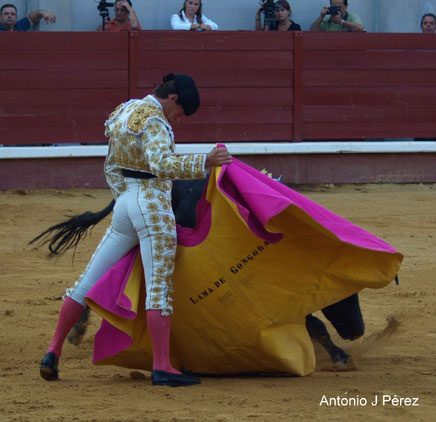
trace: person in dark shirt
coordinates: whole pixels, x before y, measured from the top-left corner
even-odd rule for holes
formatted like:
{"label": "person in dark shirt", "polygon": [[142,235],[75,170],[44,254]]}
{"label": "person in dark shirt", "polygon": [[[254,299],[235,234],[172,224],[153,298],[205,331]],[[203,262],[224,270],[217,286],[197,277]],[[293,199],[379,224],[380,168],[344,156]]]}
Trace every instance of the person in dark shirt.
{"label": "person in dark shirt", "polygon": [[290,17],[292,13],[290,5],[287,0],[280,0],[274,3],[275,7],[274,13],[277,20],[277,28],[269,28],[268,24],[263,27],[262,28],[260,14],[265,3],[265,2],[260,5],[256,14],[256,20],[255,24],[256,30],[268,30],[291,31],[300,31],[301,29],[300,25],[292,21]]}
{"label": "person in dark shirt", "polygon": [[11,4],[6,4],[1,7],[0,12],[0,31],[28,31],[31,27],[33,25],[37,24],[43,17],[46,23],[56,23],[56,16],[52,13],[48,11],[42,10],[37,10],[32,12],[24,18],[18,20],[17,15],[17,9],[15,5]]}

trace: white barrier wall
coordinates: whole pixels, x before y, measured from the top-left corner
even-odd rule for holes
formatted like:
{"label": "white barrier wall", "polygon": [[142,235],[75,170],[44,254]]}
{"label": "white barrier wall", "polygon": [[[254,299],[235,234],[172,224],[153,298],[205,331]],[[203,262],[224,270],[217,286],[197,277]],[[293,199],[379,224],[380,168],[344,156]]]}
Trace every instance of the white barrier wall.
{"label": "white barrier wall", "polygon": [[[436,0],[349,0],[349,10],[359,14],[368,32],[420,32],[419,24],[422,14],[430,12],[436,14]],[[36,30],[47,31],[95,31],[101,22],[97,8],[98,0],[1,0],[0,5],[11,2],[17,6],[19,17],[23,17],[30,11],[41,8],[49,10],[55,13],[57,17],[57,23],[49,26],[42,21]],[[255,13],[258,7],[258,0],[203,0],[203,13],[208,17],[217,22],[221,30],[253,30]],[[179,11],[183,4],[183,0],[131,0],[144,30],[170,30],[170,16]],[[316,19],[323,5],[328,5],[329,0],[290,0],[293,13],[293,20],[300,24],[303,30],[309,30],[312,22]],[[110,12],[113,18],[113,7]]]}

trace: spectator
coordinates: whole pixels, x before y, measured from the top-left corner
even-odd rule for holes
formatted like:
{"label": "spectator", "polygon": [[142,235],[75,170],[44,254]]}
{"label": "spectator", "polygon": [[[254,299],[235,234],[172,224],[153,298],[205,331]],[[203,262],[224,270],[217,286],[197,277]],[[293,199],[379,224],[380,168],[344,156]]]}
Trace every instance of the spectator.
{"label": "spectator", "polygon": [[[421,27],[422,33],[429,34],[434,34],[436,31],[436,16],[432,13],[427,13],[422,16],[421,21]],[[436,138],[414,138],[414,141],[436,141]]]}
{"label": "spectator", "polygon": [[202,0],[185,0],[183,8],[176,14],[172,15],[171,20],[171,26],[173,30],[205,31],[218,30],[218,25],[212,21],[202,14]]}
{"label": "spectator", "polygon": [[436,17],[435,15],[431,13],[427,13],[422,16],[421,21],[421,27],[422,33],[431,33],[431,34],[435,33],[436,29]]}
{"label": "spectator", "polygon": [[[111,20],[108,17],[105,22],[105,31],[112,32],[122,31],[141,30],[142,28],[137,17],[135,12],[132,6],[131,0],[116,0],[114,7],[115,14],[115,18]],[[102,32],[102,25],[97,29]]]}
{"label": "spectator", "polygon": [[269,25],[265,25],[262,29],[261,23],[261,19],[260,14],[265,2],[261,4],[258,9],[256,16],[256,30],[268,30],[291,31],[300,31],[301,29],[300,25],[292,21],[290,17],[292,13],[290,5],[287,0],[280,0],[275,3],[275,18],[277,19],[277,23],[276,28],[270,28]]}
{"label": "spectator", "polygon": [[331,7],[340,7],[340,12],[336,14],[330,14],[331,8],[327,7],[323,7],[320,16],[312,23],[310,30],[313,31],[339,31],[362,32],[364,31],[364,26],[358,15],[347,11],[348,7],[348,0],[330,0]]}
{"label": "spectator", "polygon": [[15,5],[11,4],[6,4],[1,7],[0,12],[0,31],[28,31],[32,25],[38,24],[43,17],[46,23],[56,23],[56,16],[52,13],[48,11],[44,10],[37,10],[32,12],[24,18],[17,20],[17,9]]}

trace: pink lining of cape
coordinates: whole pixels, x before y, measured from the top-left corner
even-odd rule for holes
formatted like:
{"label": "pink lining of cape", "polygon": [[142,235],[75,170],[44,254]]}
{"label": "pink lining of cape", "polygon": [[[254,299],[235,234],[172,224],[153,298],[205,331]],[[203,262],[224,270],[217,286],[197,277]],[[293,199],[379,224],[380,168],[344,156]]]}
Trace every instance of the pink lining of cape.
{"label": "pink lining of cape", "polygon": [[[234,158],[232,165],[224,165],[217,182],[219,190],[230,199],[237,207],[240,214],[250,228],[252,232],[262,239],[272,243],[278,242],[282,238],[282,234],[268,232],[265,227],[270,219],[279,214],[289,206],[294,206],[300,209],[342,241],[351,244],[364,248],[386,252],[395,253],[396,249],[389,244],[318,204],[238,160]],[[196,246],[204,240],[209,232],[211,223],[211,206],[206,200],[205,190],[197,207],[197,226],[193,229],[178,227],[178,244],[185,246]]]}

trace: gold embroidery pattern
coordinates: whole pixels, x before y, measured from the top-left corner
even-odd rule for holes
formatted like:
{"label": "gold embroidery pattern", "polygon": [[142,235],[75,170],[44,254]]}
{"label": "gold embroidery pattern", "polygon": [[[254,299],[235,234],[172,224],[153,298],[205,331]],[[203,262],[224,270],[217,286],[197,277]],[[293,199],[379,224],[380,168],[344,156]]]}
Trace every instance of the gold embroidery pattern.
{"label": "gold embroidery pattern", "polygon": [[157,179],[137,179],[139,183],[141,186],[141,190],[145,195],[153,186],[152,181]]}
{"label": "gold embroidery pattern", "polygon": [[[152,187],[156,190],[164,194],[167,198],[171,196],[172,182],[163,180],[155,179],[149,179],[149,181]],[[166,195],[170,194],[169,195],[169,196]]]}
{"label": "gold embroidery pattern", "polygon": [[184,167],[187,168],[192,168],[193,161],[195,160],[195,156],[191,155],[188,155],[184,157]]}
{"label": "gold embroidery pattern", "polygon": [[174,162],[173,167],[174,172],[178,175],[181,174],[182,170],[182,162],[180,158],[181,157],[177,157],[178,159]]}
{"label": "gold embroidery pattern", "polygon": [[[164,242],[165,248],[172,250],[176,247],[176,242],[175,238],[170,237],[168,236],[165,240],[165,244]],[[175,224],[172,224],[172,226],[175,230]]]}
{"label": "gold embroidery pattern", "polygon": [[147,148],[149,151],[156,152],[160,149],[161,145],[161,142],[156,140],[155,141],[149,142],[147,146]]}
{"label": "gold embroidery pattern", "polygon": [[166,195],[160,194],[157,195],[157,200],[159,201],[161,205],[166,203],[167,201],[166,197],[164,196]]}
{"label": "gold embroidery pattern", "polygon": [[138,133],[144,130],[148,118],[153,115],[162,115],[161,111],[156,107],[150,104],[144,104],[136,107],[135,111],[133,112],[128,120],[127,125],[130,130],[135,133]]}
{"label": "gold embroidery pattern", "polygon": [[148,130],[152,137],[155,137],[162,132],[162,126],[158,124],[153,122],[154,123],[150,123],[148,127]]}
{"label": "gold embroidery pattern", "polygon": [[155,261],[159,261],[163,259],[163,255],[161,254],[155,253],[153,256],[153,258]]}
{"label": "gold embroidery pattern", "polygon": [[145,199],[149,200],[153,200],[154,198],[154,192],[152,190],[146,189],[144,195]]}
{"label": "gold embroidery pattern", "polygon": [[202,178],[204,173],[204,160],[202,156],[201,155],[197,155],[195,160],[194,169],[194,176],[197,178]]}
{"label": "gold embroidery pattern", "polygon": [[162,218],[164,224],[165,224],[167,231],[171,232],[172,231],[175,229],[175,223],[174,218],[173,218],[169,215],[164,215]]}
{"label": "gold embroidery pattern", "polygon": [[169,211],[171,208],[171,204],[165,196],[166,195],[160,194],[158,194],[157,198],[161,206],[164,210]]}
{"label": "gold embroidery pattern", "polygon": [[161,285],[159,284],[165,283],[165,277],[159,276],[160,275],[155,275],[154,278],[154,283],[157,285]]}
{"label": "gold embroidery pattern", "polygon": [[154,287],[151,289],[151,293],[154,294],[159,295],[164,289],[160,287]]}
{"label": "gold embroidery pattern", "polygon": [[171,190],[170,192],[171,183],[167,182],[159,181],[155,179],[147,179],[147,185],[141,184],[142,199],[140,203],[145,212],[144,216],[151,238],[153,260],[151,269],[152,275],[148,289],[147,305],[149,309],[161,309],[163,314],[168,315],[172,313],[172,301],[170,294],[172,291],[172,274],[174,270],[174,266],[176,249],[176,231],[174,225],[174,217],[171,211],[166,211],[164,207],[170,200]]}
{"label": "gold embroidery pattern", "polygon": [[[155,243],[154,246],[154,250],[159,254],[163,254],[164,250],[164,246],[160,243]],[[156,274],[159,274],[158,270],[157,272],[156,270]]]}
{"label": "gold embroidery pattern", "polygon": [[158,206],[157,204],[153,202],[148,202],[146,206],[147,210],[153,213],[159,212],[158,211]]}
{"label": "gold embroidery pattern", "polygon": [[172,258],[167,256],[163,258],[164,265],[168,272],[173,272],[174,268],[174,262]]}
{"label": "gold embroidery pattern", "polygon": [[153,214],[150,216],[150,220],[152,224],[157,224],[161,222],[161,219],[159,215],[157,214]]}
{"label": "gold embroidery pattern", "polygon": [[161,233],[157,234],[156,233],[155,237],[154,237],[157,242],[162,242],[164,241],[164,237],[163,234],[159,234]]}
{"label": "gold embroidery pattern", "polygon": [[[150,137],[148,130],[144,131],[149,122],[153,133],[157,132],[162,133],[161,137],[169,144],[172,140],[172,131],[161,109],[149,99],[144,100],[132,100],[128,103],[120,105],[113,113],[113,121],[106,121],[106,133],[111,139],[110,141],[113,147],[114,161],[119,167],[150,172],[151,168],[143,152],[143,143],[141,138],[144,137],[144,142],[147,143]],[[155,152],[158,154],[159,150]]]}
{"label": "gold embroidery pattern", "polygon": [[162,232],[162,227],[159,225],[155,225],[151,227],[151,231],[155,232],[153,233],[158,233]]}

